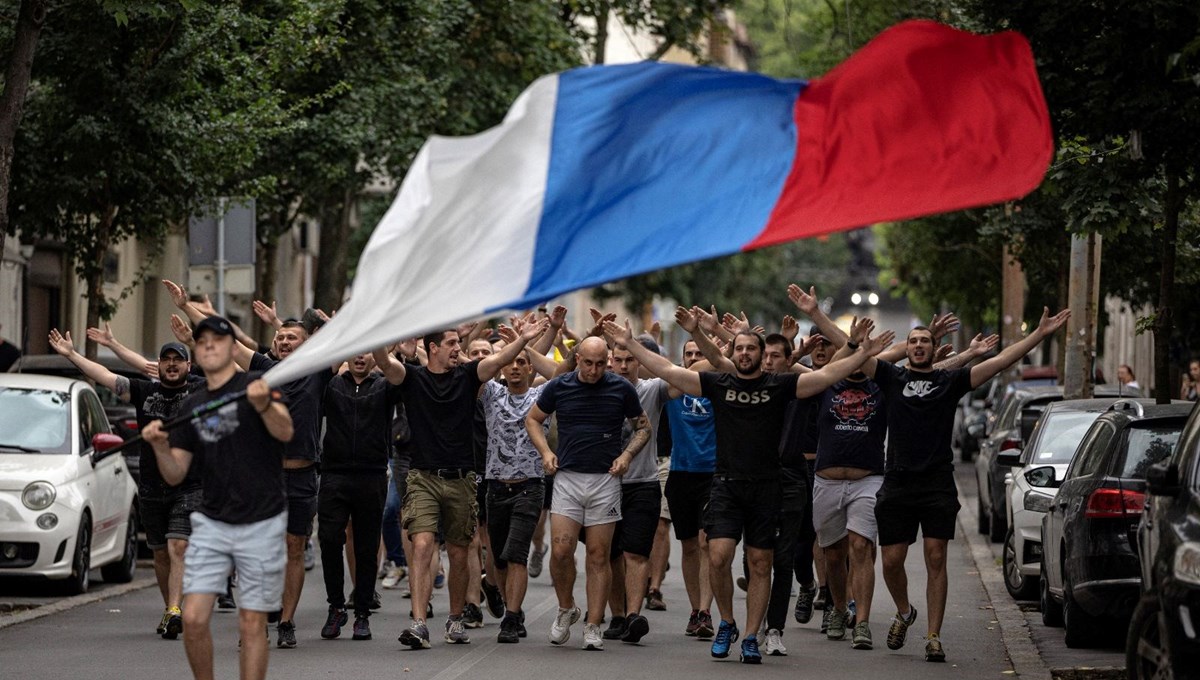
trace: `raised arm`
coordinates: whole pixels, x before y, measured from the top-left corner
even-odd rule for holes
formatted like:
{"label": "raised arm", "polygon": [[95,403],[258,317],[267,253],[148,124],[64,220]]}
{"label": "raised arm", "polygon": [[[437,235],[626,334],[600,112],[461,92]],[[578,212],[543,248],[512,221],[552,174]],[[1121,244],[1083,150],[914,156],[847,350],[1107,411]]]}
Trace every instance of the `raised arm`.
{"label": "raised arm", "polygon": [[709,314],[694,306],[691,310],[681,306],[676,309],[675,317],[677,324],[690,335],[703,355],[716,371],[730,373],[736,371],[733,363],[712,340],[702,326],[706,325],[710,327],[718,325],[715,321],[715,314]]}
{"label": "raised arm", "polygon": [[549,319],[549,331],[530,343],[529,348],[534,353],[541,354],[544,358],[554,345],[559,333],[564,327],[567,308],[561,305],[557,305],[552,309],[547,318]]}
{"label": "raised arm", "polygon": [[139,372],[145,372],[148,363],[145,357],[120,343],[113,335],[110,324],[105,323],[103,329],[91,327],[86,330],[86,337],[102,346],[109,348],[119,359]]}
{"label": "raised arm", "polygon": [[538,352],[531,346],[525,348],[525,353],[536,373],[547,379],[553,378],[558,367],[558,363],[544,354]]}
{"label": "raised arm", "polygon": [[49,336],[49,343],[55,351],[69,360],[83,372],[87,377],[110,390],[119,397],[122,401],[129,402],[131,397],[129,379],[114,373],[95,362],[88,359],[76,351],[69,330],[64,336],[56,329],[51,329]]}
{"label": "raised arm", "polygon": [[271,305],[267,306],[263,301],[257,300],[252,301],[252,309],[256,316],[264,323],[277,330],[282,327],[283,322],[279,317],[277,311],[276,302],[272,301]]}
{"label": "raised arm", "polygon": [[848,340],[848,335],[843,331],[821,310],[814,285],[806,293],[797,284],[790,284],[787,290],[788,296],[801,312],[808,316],[818,328],[821,334],[836,347],[842,347]]}
{"label": "raised arm", "polygon": [[868,338],[849,356],[832,361],[822,369],[798,376],[796,388],[796,398],[809,397],[819,393],[839,381],[860,370],[865,362],[879,353],[895,336],[889,330],[876,338]]}
{"label": "raised arm", "polygon": [[971,368],[971,388],[978,387],[994,376],[1015,363],[1038,345],[1042,341],[1053,334],[1066,323],[1072,313],[1066,308],[1051,317],[1048,307],[1045,307],[1037,328],[1023,339],[1003,349],[999,354],[976,365]]}
{"label": "raised arm", "polygon": [[406,371],[405,364],[384,348],[378,348],[372,352],[377,368],[379,368],[389,383],[396,385],[400,384],[406,379]]}
{"label": "raised arm", "polygon": [[531,408],[525,420],[525,425],[531,442],[541,457],[544,471],[548,475],[553,475],[557,470],[557,458],[554,452],[550,448],[544,429],[544,424],[550,415],[538,408],[536,402]]}
{"label": "raised arm", "polygon": [[993,350],[999,343],[999,336],[994,334],[985,338],[979,333],[972,339],[967,349],[934,365],[934,369],[954,370],[969,365],[971,361]]}
{"label": "raised arm", "polygon": [[186,290],[180,285],[169,280],[163,279],[162,282],[175,306],[185,314],[192,325],[197,324],[207,316],[194,307],[188,298]]}
{"label": "raised arm", "polygon": [[503,367],[508,365],[525,349],[529,342],[546,332],[549,327],[549,319],[544,318],[539,320],[530,322],[517,321],[519,329],[511,329],[506,326],[500,326],[498,331],[506,343],[501,350],[481,360],[478,369],[479,376],[481,381],[490,380],[496,376]]}
{"label": "raised arm", "polygon": [[610,321],[606,323],[606,330],[618,343],[622,345],[645,367],[652,373],[661,378],[684,393],[694,396],[703,396],[699,373],[677,366],[665,357],[650,351],[634,340],[632,331],[627,320],[625,327]]}

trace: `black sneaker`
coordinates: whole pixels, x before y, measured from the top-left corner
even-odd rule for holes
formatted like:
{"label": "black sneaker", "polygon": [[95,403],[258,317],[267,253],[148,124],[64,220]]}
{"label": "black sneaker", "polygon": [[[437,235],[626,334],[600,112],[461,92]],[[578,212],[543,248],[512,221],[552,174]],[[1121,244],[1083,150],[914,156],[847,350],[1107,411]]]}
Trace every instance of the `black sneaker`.
{"label": "black sneaker", "polygon": [[608,627],[602,634],[603,639],[617,640],[622,639],[626,632],[626,618],[622,616],[613,616]]}
{"label": "black sneaker", "polygon": [[816,587],[802,586],[798,594],[794,610],[794,617],[797,623],[806,624],[812,619],[814,608],[816,592]]}
{"label": "black sneaker", "polygon": [[[381,609],[382,606],[381,593],[376,589],[373,593],[372,599],[368,607],[373,611]],[[352,589],[348,598],[346,602],[353,606],[356,602],[356,590]]]}
{"label": "black sneaker", "polygon": [[620,639],[625,642],[630,643],[638,643],[649,631],[648,619],[640,614],[631,614],[626,618],[625,627],[625,633]]}
{"label": "black sneaker", "polygon": [[511,613],[506,613],[500,623],[500,630],[497,636],[497,643],[518,643],[520,638],[520,625],[518,615]]}
{"label": "black sneaker", "polygon": [[525,625],[525,614],[523,610],[518,613],[518,635],[521,639],[527,637],[527,631]]}
{"label": "black sneaker", "polygon": [[280,610],[276,610],[268,613],[267,624],[276,624],[281,621],[282,611]]}
{"label": "black sneaker", "polygon": [[[426,612],[426,619],[432,618],[434,614],[434,611],[431,603],[427,603]],[[415,618],[414,614],[412,610],[410,610],[410,619]]]}
{"label": "black sneaker", "polygon": [[824,610],[831,606],[832,601],[829,589],[827,586],[819,586],[817,597],[814,600],[813,605],[815,609]]}
{"label": "black sneaker", "polygon": [[367,616],[356,616],[353,627],[352,640],[371,640],[372,634],[369,625],[369,620]]}
{"label": "black sneaker", "polygon": [[501,619],[505,616],[505,612],[504,599],[498,586],[490,584],[484,576],[481,576],[481,589],[486,599],[486,604],[489,612],[494,618]]}
{"label": "black sneaker", "polygon": [[295,636],[295,626],[293,622],[289,621],[280,621],[277,626],[277,634],[278,632],[277,645],[280,648],[295,648],[297,645],[297,640]]}
{"label": "black sneaker", "polygon": [[231,591],[217,597],[217,608],[221,610],[231,610],[237,607],[235,599]]}
{"label": "black sneaker", "polygon": [[327,619],[320,632],[321,637],[325,639],[334,639],[340,636],[342,627],[348,622],[348,615],[345,607],[338,607],[334,605],[330,605],[328,611]]}
{"label": "black sneaker", "polygon": [[168,611],[170,615],[167,621],[164,631],[161,636],[164,639],[174,640],[183,632],[183,621],[181,611],[177,608],[172,608]]}
{"label": "black sneaker", "polygon": [[463,625],[465,628],[472,629],[482,628],[484,624],[482,611],[478,605],[469,602],[464,605],[463,614]]}

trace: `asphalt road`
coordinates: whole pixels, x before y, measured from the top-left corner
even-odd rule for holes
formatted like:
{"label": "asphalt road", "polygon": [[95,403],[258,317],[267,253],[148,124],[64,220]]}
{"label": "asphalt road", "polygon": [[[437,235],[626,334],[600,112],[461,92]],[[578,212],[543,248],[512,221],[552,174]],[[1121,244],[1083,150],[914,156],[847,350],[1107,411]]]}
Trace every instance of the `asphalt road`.
{"label": "asphalt road", "polygon": [[[1000,631],[967,541],[951,543],[949,604],[943,634],[948,663],[935,665],[923,661],[924,619],[912,628],[908,644],[899,651],[888,650],[884,643],[893,608],[881,578],[877,578],[875,615],[872,628],[877,647],[870,651],[851,650],[849,642],[829,642],[818,630],[819,617],[803,627],[790,621],[784,639],[790,654],[786,657],[768,657],[758,670],[743,669],[733,653],[728,661],[711,660],[708,644],[682,635],[687,616],[686,599],[678,567],[669,572],[665,588],[667,612],[647,612],[652,632],[637,646],[609,641],[604,653],[581,651],[582,626],[577,624],[567,646],[551,647],[545,637],[557,606],[546,573],[531,583],[526,609],[529,637],[516,646],[496,644],[497,622],[485,613],[486,627],[471,632],[471,645],[447,646],[436,638],[430,651],[410,651],[395,640],[407,622],[408,602],[396,591],[384,591],[384,608],[372,618],[373,641],[351,641],[348,636],[329,642],[318,637],[326,608],[319,566],[309,574],[297,621],[298,648],[290,650],[271,649],[269,678],[396,677],[442,680],[485,678],[492,680],[584,680],[588,678],[655,677],[664,680],[703,678],[718,673],[754,673],[777,677],[845,678],[849,675],[897,678],[996,678],[1013,672]],[[162,640],[153,634],[163,607],[155,587],[144,588],[0,628],[0,678],[48,677],[133,680],[188,676],[182,642]],[[218,677],[237,677],[237,616],[219,612],[212,619]],[[909,555],[911,598],[924,616],[924,565],[916,550]],[[434,604],[439,625],[448,605],[445,590],[435,590]],[[744,614],[741,592],[735,600],[739,618]],[[45,610],[69,607],[73,602],[65,599]],[[11,591],[0,590],[0,601],[13,598]],[[139,570],[142,583],[148,583],[149,569]],[[581,582],[576,587],[577,599],[584,601]]]}

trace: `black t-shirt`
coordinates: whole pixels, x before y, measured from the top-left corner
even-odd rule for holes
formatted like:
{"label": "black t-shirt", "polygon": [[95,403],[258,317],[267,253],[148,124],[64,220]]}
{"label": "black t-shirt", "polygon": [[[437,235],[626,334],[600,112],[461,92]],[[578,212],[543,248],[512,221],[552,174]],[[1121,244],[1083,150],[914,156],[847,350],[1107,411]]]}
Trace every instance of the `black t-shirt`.
{"label": "black t-shirt", "polygon": [[21,351],[14,345],[6,341],[0,341],[0,373],[7,372],[12,365],[21,357]]}
{"label": "black t-shirt", "polygon": [[785,411],[783,430],[779,448],[779,459],[782,467],[807,474],[809,465],[804,454],[816,452],[817,440],[812,427],[816,419],[817,402],[815,398],[791,400],[787,405]]}
{"label": "black t-shirt", "polygon": [[867,379],[862,381],[842,380],[825,390],[819,397],[818,419],[820,432],[817,449],[816,471],[829,467],[842,466],[869,470],[874,474],[884,474],[884,444],[887,433],[887,415],[882,391],[875,381]]}
{"label": "black t-shirt", "polygon": [[406,376],[401,386],[411,434],[412,448],[411,469],[422,470],[452,468],[472,471],[475,467],[473,428],[477,397],[481,383],[478,372],[479,359],[441,373],[430,372],[427,367],[406,366]]}
{"label": "black t-shirt", "polygon": [[556,377],[547,384],[537,402],[538,409],[548,414],[557,412],[558,444],[557,454],[559,468],[580,473],[607,473],[613,462],[622,453],[622,427],[626,420],[640,416],[643,412],[636,390],[626,379],[606,371],[597,383],[587,383],[579,380],[577,372],[573,371]]}
{"label": "black t-shirt", "polygon": [[917,372],[880,360],[874,378],[880,387],[887,403],[888,438],[886,471],[953,471],[953,456],[951,445],[954,415],[957,401],[971,390],[970,368]]}
{"label": "black t-shirt", "polygon": [[[282,385],[279,389],[286,395],[293,423],[294,436],[292,440],[285,445],[285,457],[289,459],[316,461],[320,460],[320,433],[323,401],[326,388],[335,374],[327,367],[310,375]],[[250,370],[265,372],[280,362],[264,354],[254,353],[250,363]]]}
{"label": "black t-shirt", "polygon": [[780,470],[779,450],[787,405],[796,399],[797,373],[763,374],[757,378],[749,379],[726,373],[700,372],[702,396],[708,398],[714,410],[717,448],[716,472],[747,479],[776,479]]}
{"label": "black t-shirt", "polygon": [[[171,387],[147,379],[129,378],[130,402],[135,408],[139,431],[155,420],[167,420],[179,413],[179,406],[192,391],[203,386],[205,381],[189,374],[183,385],[176,387]],[[146,441],[140,444],[139,466],[140,470],[139,490],[145,493],[160,489],[166,485],[160,474],[153,449]],[[194,465],[184,482],[178,488],[188,490],[199,487],[198,469]]]}
{"label": "black t-shirt", "polygon": [[[170,431],[170,446],[192,452],[192,468],[199,466],[204,497],[198,510],[209,518],[232,524],[249,524],[276,516],[287,508],[283,478],[284,444],[270,435],[260,415],[247,399],[240,399],[194,419]],[[210,391],[205,384],[195,389],[179,406],[181,412],[189,411],[207,402],[245,388],[261,374],[251,372],[236,374],[218,390]]]}

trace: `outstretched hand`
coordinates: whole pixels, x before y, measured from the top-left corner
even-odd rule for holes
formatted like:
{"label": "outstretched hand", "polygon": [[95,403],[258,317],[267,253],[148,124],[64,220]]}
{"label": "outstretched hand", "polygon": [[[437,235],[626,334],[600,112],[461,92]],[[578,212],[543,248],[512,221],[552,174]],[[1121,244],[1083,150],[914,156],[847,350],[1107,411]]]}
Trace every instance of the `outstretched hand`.
{"label": "outstretched hand", "polygon": [[787,289],[788,297],[797,307],[802,312],[811,317],[819,308],[815,286],[811,286],[807,293],[796,284],[790,284]]}
{"label": "outstretched hand", "polygon": [[860,347],[866,351],[868,357],[872,357],[876,356],[892,345],[895,339],[895,333],[889,329],[875,338],[868,337]]}
{"label": "outstretched hand", "polygon": [[252,301],[252,309],[255,314],[264,324],[274,326],[278,318],[276,302],[272,301],[271,305],[267,306],[263,301],[257,300]]}
{"label": "outstretched hand", "polygon": [[697,316],[692,310],[682,306],[678,306],[675,312],[675,318],[676,322],[682,329],[690,334],[694,334],[699,326],[699,321]]}
{"label": "outstretched hand", "polygon": [[720,324],[718,318],[716,308],[714,304],[709,311],[697,306],[693,306],[692,311],[697,319],[700,328],[710,335],[715,335]]}
{"label": "outstretched hand", "polygon": [[49,344],[56,352],[63,356],[70,356],[74,351],[73,341],[69,330],[65,334],[61,334],[56,327],[49,332]]}
{"label": "outstretched hand", "polygon": [[948,313],[939,316],[936,312],[930,321],[929,328],[935,344],[947,335],[956,332],[960,327],[960,320],[954,313]]}
{"label": "outstretched hand", "polygon": [[1060,311],[1056,314],[1050,317],[1049,307],[1044,307],[1043,313],[1036,331],[1044,338],[1054,334],[1059,329],[1067,322],[1071,315],[1071,310],[1067,308]]}
{"label": "outstretched hand", "polygon": [[605,334],[612,338],[617,345],[628,346],[633,342],[633,332],[628,318],[624,326],[619,325],[613,320],[609,320],[604,323],[604,330]]}
{"label": "outstretched hand", "polygon": [[791,314],[784,316],[782,320],[780,334],[789,339],[789,341],[794,342],[799,333],[799,325],[797,321]]}
{"label": "outstretched hand", "polygon": [[111,347],[115,339],[109,323],[104,323],[104,329],[93,327],[87,328],[85,332],[87,339],[91,340],[101,346],[107,347]]}
{"label": "outstretched hand", "polygon": [[194,341],[191,327],[186,321],[176,314],[171,314],[170,325],[173,334],[178,341],[190,347],[194,345]]}
{"label": "outstretched hand", "polygon": [[857,317],[853,317],[850,325],[849,342],[859,345],[863,343],[874,329],[874,320],[865,317],[861,319]]}
{"label": "outstretched hand", "polygon": [[169,280],[163,279],[162,282],[168,293],[173,303],[177,308],[182,309],[186,308],[189,303],[188,297],[185,289],[178,284]]}
{"label": "outstretched hand", "polygon": [[969,343],[969,349],[974,351],[978,354],[984,354],[993,350],[999,345],[1000,339],[999,335],[994,334],[984,338],[981,332],[975,336]]}

